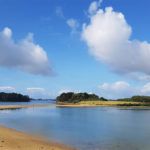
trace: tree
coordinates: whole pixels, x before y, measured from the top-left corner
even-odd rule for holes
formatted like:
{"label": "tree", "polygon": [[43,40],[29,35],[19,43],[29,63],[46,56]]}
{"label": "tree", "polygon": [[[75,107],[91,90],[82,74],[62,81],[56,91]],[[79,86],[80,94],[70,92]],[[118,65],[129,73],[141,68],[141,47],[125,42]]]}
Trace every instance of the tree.
{"label": "tree", "polygon": [[85,92],[86,93],[77,93],[69,92],[67,93],[63,93],[59,96],[56,98],[57,102],[71,102],[75,103],[81,101],[88,101],[99,100],[103,100],[101,101],[105,100],[106,102],[106,99],[102,98],[98,98],[100,97],[94,94],[89,94]]}
{"label": "tree", "polygon": [[30,100],[29,96],[24,95],[16,93],[7,93],[1,92],[0,95],[0,101],[5,102],[29,102]]}

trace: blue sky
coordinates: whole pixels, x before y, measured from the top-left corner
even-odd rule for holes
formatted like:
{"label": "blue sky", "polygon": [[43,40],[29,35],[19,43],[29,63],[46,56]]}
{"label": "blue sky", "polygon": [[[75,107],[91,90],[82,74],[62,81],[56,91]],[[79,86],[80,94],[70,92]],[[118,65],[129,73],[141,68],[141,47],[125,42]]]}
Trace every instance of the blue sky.
{"label": "blue sky", "polygon": [[[120,0],[102,0],[104,2],[88,0],[20,0],[0,0],[0,75],[0,91],[12,92],[13,91],[28,94],[32,97],[39,98],[53,98],[62,92],[69,91],[94,93],[109,98],[127,97],[134,95],[150,95],[150,71],[149,67],[150,49],[150,30],[149,32],[150,21],[149,16],[150,12],[149,8],[150,2],[147,0]],[[114,10],[109,9],[105,10],[106,7],[112,8]],[[86,24],[84,29],[84,24]]]}

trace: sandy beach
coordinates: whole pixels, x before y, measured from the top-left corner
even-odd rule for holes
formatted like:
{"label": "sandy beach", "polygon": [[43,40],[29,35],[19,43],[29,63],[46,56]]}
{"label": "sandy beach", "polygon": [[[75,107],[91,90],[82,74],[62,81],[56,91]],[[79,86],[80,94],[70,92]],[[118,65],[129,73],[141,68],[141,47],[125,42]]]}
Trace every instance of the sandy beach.
{"label": "sandy beach", "polygon": [[[51,142],[43,138],[36,136],[31,135],[18,131],[17,131],[13,129],[7,128],[3,126],[0,126],[0,150],[73,150],[73,148],[68,147],[70,146],[65,146],[65,145],[53,142]],[[34,105],[2,105],[0,106],[0,110],[13,109],[29,108],[38,107],[48,107],[51,105],[45,104],[38,104]]]}
{"label": "sandy beach", "polygon": [[0,110],[13,109],[27,108],[41,107],[49,107],[53,105],[49,104],[34,104],[32,105],[0,105]]}
{"label": "sandy beach", "polygon": [[26,134],[27,133],[19,132],[17,131],[12,129],[6,128],[2,126],[0,126],[0,150],[73,150],[73,149],[69,147],[62,144],[54,143],[55,142],[50,142],[42,138]]}

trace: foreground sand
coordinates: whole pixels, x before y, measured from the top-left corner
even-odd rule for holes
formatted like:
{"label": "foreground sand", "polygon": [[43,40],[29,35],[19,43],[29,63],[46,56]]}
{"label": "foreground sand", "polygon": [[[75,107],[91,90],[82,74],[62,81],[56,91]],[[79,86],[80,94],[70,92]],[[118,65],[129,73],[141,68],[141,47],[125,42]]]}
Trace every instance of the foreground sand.
{"label": "foreground sand", "polygon": [[41,138],[26,134],[22,132],[18,132],[18,131],[0,126],[0,150],[73,150],[73,149],[68,147],[61,144],[50,142],[47,141]]}
{"label": "foreground sand", "polygon": [[138,102],[121,101],[120,101],[80,101],[82,102],[74,103],[66,103],[60,102],[55,105],[58,107],[93,107],[106,106],[110,107],[117,106],[126,106],[139,107],[148,106],[149,108],[150,104],[150,103]]}

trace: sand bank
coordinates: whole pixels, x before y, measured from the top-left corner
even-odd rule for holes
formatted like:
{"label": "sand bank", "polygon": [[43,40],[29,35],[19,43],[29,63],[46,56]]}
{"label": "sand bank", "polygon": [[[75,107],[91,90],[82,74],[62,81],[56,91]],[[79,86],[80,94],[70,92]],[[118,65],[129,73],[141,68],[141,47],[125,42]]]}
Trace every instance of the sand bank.
{"label": "sand bank", "polygon": [[24,108],[28,108],[41,107],[48,107],[53,105],[49,104],[34,104],[32,105],[0,105],[0,110],[9,109],[15,109]]}
{"label": "sand bank", "polygon": [[16,131],[16,130],[11,129],[0,126],[0,150],[73,150],[73,149],[67,146],[60,144],[52,142],[50,142],[41,138],[35,136],[29,135],[25,133]]}

